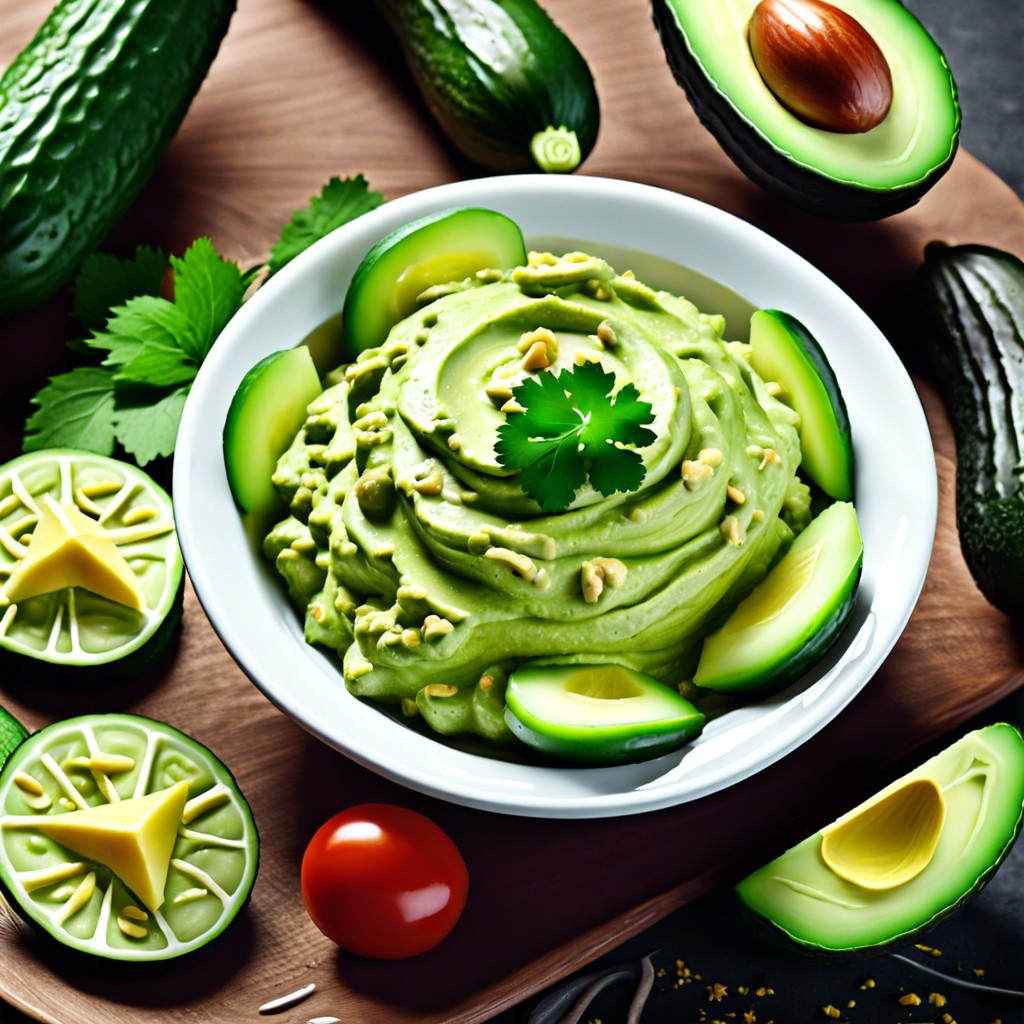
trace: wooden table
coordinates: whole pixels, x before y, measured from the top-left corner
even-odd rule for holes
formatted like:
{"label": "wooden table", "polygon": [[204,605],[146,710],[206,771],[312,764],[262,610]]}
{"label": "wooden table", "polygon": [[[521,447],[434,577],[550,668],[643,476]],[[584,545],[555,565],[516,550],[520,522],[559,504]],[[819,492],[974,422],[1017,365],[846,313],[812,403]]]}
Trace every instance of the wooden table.
{"label": "wooden table", "polygon": [[[263,866],[249,910],[213,956],[146,977],[86,971],[50,954],[0,910],[0,995],[32,1017],[49,1022],[234,1021],[255,1015],[260,1003],[314,981],[319,989],[310,1000],[279,1019],[298,1021],[325,1014],[369,1024],[484,1020],[602,953],[717,883],[730,881],[879,785],[889,764],[1024,684],[1024,651],[1011,623],[981,599],[961,558],[953,517],[954,450],[946,418],[929,385],[918,380],[935,442],[940,491],[939,525],[929,579],[907,631],[878,675],[839,718],[785,760],[726,791],[685,806],[632,818],[572,822],[501,817],[433,801],[383,781],[322,746],[274,709],[247,681],[220,645],[189,590],[180,649],[166,668],[118,687],[43,686],[30,671],[0,679],[0,701],[31,727],[85,711],[130,710],[166,719],[211,745],[235,772],[252,802],[263,837]],[[262,261],[282,224],[331,176],[363,173],[387,198],[480,173],[452,152],[429,120],[389,39],[369,24],[362,4],[343,16],[309,0],[243,0],[207,83],[151,182],[107,247],[125,252],[142,242],[180,253],[197,236],[210,235],[221,252],[246,264]],[[983,241],[1024,255],[1024,211],[1016,197],[972,157],[962,152],[950,173],[917,208],[884,222],[862,225],[830,224],[773,200],[743,179],[696,120],[669,72],[643,0],[600,6],[583,0],[550,0],[546,7],[582,50],[596,77],[604,115],[598,145],[580,173],[644,181],[712,202],[770,231],[832,276],[867,309],[899,349],[907,335],[902,313],[908,282],[927,240]],[[370,962],[339,954],[307,921],[298,896],[298,866],[306,841],[318,823],[345,805],[383,799],[425,811],[451,833],[465,853],[472,877],[471,899],[457,930],[436,950],[404,963]],[[9,357],[0,380],[0,457],[16,455],[30,395],[69,363],[61,341],[71,335],[65,295],[37,310],[0,322],[0,344]],[[4,64],[28,39],[49,8],[49,0],[24,0],[5,13],[0,60]]]}

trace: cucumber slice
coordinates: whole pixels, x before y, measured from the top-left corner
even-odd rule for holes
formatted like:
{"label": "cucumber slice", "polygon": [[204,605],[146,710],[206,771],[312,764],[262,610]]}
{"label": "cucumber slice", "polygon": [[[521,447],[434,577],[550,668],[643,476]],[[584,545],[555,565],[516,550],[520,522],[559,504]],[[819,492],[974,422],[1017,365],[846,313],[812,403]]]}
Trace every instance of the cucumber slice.
{"label": "cucumber slice", "polygon": [[277,461],[292,441],[305,420],[307,406],[323,391],[310,351],[303,346],[295,348],[272,353],[260,361],[245,374],[230,403],[223,432],[223,451],[229,485],[236,502],[245,512],[262,513],[272,510],[281,503],[271,481]]}
{"label": "cucumber slice", "polygon": [[27,730],[4,708],[0,706],[0,768],[2,768],[8,757],[28,735]]}
{"label": "cucumber slice", "polygon": [[192,953],[219,936],[238,915],[250,895],[258,869],[259,839],[250,809],[228,769],[206,748],[169,725],[133,714],[85,715],[46,726],[22,742],[0,772],[0,889],[21,916],[63,947],[104,959],[137,963],[167,960]]}
{"label": "cucumber slice", "polygon": [[587,764],[616,764],[647,759],[676,749],[700,733],[706,718],[679,693],[650,676],[615,664],[589,665],[546,665],[519,669],[508,678],[506,720],[513,733],[526,744],[551,756]]}
{"label": "cucumber slice", "polygon": [[759,310],[752,314],[750,336],[753,369],[765,380],[778,383],[784,389],[780,399],[790,405],[800,416],[800,436],[802,452],[802,467],[812,482],[833,499],[847,501],[853,498],[853,453],[849,418],[834,372],[817,341],[802,323],[787,313],[776,310]]}
{"label": "cucumber slice", "polygon": [[797,538],[782,559],[733,611],[720,628],[706,636],[694,680],[695,685],[720,692],[772,693],[794,681],[826,653],[852,613],[862,568],[863,546],[854,505],[839,501],[823,510]]}
{"label": "cucumber slice", "polygon": [[[67,449],[47,449],[23,455],[0,468],[0,648],[62,668],[88,670],[117,664],[118,671],[136,671],[157,658],[175,634],[181,615],[184,573],[174,525],[171,498],[146,473],[132,465],[92,453]],[[52,551],[41,567],[38,555],[28,560],[34,530],[58,519],[70,529],[62,544],[52,536],[39,541]],[[105,559],[116,561],[139,598],[139,608],[110,598],[106,584],[115,572]],[[34,586],[20,587],[31,564]],[[40,578],[56,588],[36,594]]]}
{"label": "cucumber slice", "polygon": [[427,215],[396,230],[377,243],[367,252],[352,278],[344,303],[342,318],[345,347],[351,359],[364,350],[382,344],[393,326],[416,309],[418,296],[429,287],[472,277],[478,271],[492,268],[509,269],[526,263],[526,250],[521,230],[515,222],[498,212],[480,208],[461,208]]}

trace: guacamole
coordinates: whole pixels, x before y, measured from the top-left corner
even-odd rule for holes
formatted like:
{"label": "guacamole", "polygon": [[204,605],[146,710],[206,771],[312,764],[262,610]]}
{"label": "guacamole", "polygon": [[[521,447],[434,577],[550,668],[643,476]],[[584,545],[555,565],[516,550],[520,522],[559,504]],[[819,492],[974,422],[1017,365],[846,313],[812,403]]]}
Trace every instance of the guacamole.
{"label": "guacamole", "polygon": [[[447,733],[473,733],[497,741],[511,738],[503,716],[505,681],[512,670],[534,663],[618,664],[678,687],[692,678],[702,638],[765,573],[780,550],[809,519],[809,491],[796,475],[800,459],[797,416],[750,367],[748,345],[724,340],[722,317],[702,313],[687,299],[651,288],[588,254],[535,254],[512,272],[493,271],[424,292],[418,310],[394,327],[384,344],[333,372],[293,443],[281,458],[272,480],[290,513],[269,532],[264,545],[305,619],[305,639],[338,652],[347,689]],[[498,428],[516,409],[512,391],[526,377],[570,368],[596,361],[622,385],[632,382],[652,409],[654,442],[638,451],[646,470],[639,490],[604,496],[586,483],[565,511],[546,515],[494,453]]]}

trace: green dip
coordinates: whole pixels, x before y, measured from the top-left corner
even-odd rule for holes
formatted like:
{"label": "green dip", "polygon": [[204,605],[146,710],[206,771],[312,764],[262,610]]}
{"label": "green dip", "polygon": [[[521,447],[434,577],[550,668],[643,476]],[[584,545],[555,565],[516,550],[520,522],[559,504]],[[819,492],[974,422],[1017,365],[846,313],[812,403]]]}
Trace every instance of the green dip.
{"label": "green dip", "polygon": [[[280,459],[273,481],[291,514],[272,529],[263,544],[305,618],[305,639],[338,652],[349,691],[425,721],[438,732],[511,740],[503,715],[505,678],[526,662],[620,664],[686,689],[699,655],[701,639],[765,573],[778,553],[809,520],[809,490],[795,477],[800,458],[796,416],[750,368],[747,345],[723,340],[724,321],[583,253],[531,255],[529,265],[507,273],[496,271],[425,293],[418,311],[394,327],[384,345],[333,372],[290,448]],[[656,441],[640,451],[647,472],[640,490],[605,497],[585,484],[567,511],[545,515],[495,457],[494,446],[511,388],[528,375],[574,367],[582,359],[598,360],[621,384],[632,381],[653,409]]]}

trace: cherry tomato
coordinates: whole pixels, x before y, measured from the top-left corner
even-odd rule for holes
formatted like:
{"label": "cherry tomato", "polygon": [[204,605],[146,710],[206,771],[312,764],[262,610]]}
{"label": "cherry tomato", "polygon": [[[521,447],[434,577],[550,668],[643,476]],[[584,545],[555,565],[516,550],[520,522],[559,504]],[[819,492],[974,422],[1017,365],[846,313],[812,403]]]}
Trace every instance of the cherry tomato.
{"label": "cherry tomato", "polygon": [[452,930],[465,904],[468,887],[468,874],[464,860],[449,836],[431,820],[406,808],[385,804],[360,804],[338,814],[321,826],[308,844],[301,866],[301,884],[304,903],[311,920],[326,936],[347,951],[376,959],[398,959],[412,956],[434,947]]}

